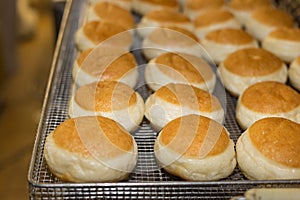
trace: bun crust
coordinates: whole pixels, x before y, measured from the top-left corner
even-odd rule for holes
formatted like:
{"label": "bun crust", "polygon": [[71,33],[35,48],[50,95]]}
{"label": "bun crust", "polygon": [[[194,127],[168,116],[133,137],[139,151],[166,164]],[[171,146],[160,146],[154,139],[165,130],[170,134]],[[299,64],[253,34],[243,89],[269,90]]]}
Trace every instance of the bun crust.
{"label": "bun crust", "polygon": [[299,124],[284,118],[265,118],[255,122],[255,123],[246,130],[238,140],[236,147],[237,151],[237,158],[240,168],[248,179],[268,180],[273,179],[300,179],[300,157],[298,153],[300,149],[300,140],[299,134],[300,126]]}
{"label": "bun crust", "polygon": [[293,86],[294,87],[298,90],[300,91],[300,81],[299,76],[300,78],[300,56],[298,56],[291,64],[289,70],[289,78],[290,82]]}

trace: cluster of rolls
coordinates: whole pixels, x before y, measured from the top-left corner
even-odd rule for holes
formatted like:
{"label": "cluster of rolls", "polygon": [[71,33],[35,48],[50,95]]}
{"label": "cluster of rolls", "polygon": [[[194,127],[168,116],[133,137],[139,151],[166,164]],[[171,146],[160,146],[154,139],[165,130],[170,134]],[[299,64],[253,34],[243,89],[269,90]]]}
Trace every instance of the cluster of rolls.
{"label": "cluster of rolls", "polygon": [[[216,180],[228,177],[233,171],[237,162],[244,175],[251,179],[291,179],[300,178],[300,158],[298,153],[300,147],[300,94],[294,89],[284,84],[288,79],[294,87],[300,89],[300,31],[295,27],[292,16],[272,6],[269,0],[232,0],[228,3],[222,0],[89,0],[89,6],[82,25],[75,34],[75,42],[79,52],[73,67],[74,91],[69,104],[69,118],[49,134],[46,140],[44,154],[50,170],[62,180],[76,182],[105,182],[120,181],[126,179],[134,169],[137,161],[137,144],[131,134],[137,129],[145,116],[150,122],[152,127],[159,132],[154,145],[154,151],[158,164],[168,172],[184,179],[193,181]],[[237,122],[245,131],[237,141],[236,147],[227,130],[223,125],[225,112],[219,99],[214,94],[217,78],[215,71],[219,74],[226,89],[231,95],[238,97],[236,112]],[[136,37],[141,39],[141,49],[147,63],[140,70],[133,54]],[[144,75],[145,82],[152,93],[144,100],[136,90],[138,81]],[[140,15],[140,21],[136,21],[131,12]],[[212,63],[219,67],[214,70]]]}

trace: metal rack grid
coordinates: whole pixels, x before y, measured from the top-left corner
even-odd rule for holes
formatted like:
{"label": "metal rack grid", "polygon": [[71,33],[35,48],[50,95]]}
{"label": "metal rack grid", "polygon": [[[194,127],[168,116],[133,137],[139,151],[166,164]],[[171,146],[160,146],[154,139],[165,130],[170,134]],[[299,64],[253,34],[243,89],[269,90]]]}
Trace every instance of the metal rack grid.
{"label": "metal rack grid", "polygon": [[[80,15],[85,9],[85,1],[79,0],[67,1],[65,12],[62,24],[62,30],[58,38],[58,42],[50,75],[41,118],[33,151],[32,158],[28,174],[29,190],[30,199],[204,199],[228,199],[234,196],[240,196],[248,189],[258,187],[300,187],[300,180],[260,181],[251,181],[245,178],[237,166],[232,175],[225,179],[219,181],[193,182],[184,181],[179,178],[169,174],[159,167],[156,162],[153,150],[153,145],[156,138],[157,134],[151,127],[148,121],[144,120],[141,126],[133,135],[138,145],[138,161],[136,169],[131,175],[128,180],[117,183],[70,183],[63,182],[56,178],[49,170],[43,156],[43,150],[46,137],[52,131],[62,122],[68,118],[68,106],[73,84],[71,74],[72,65],[77,54],[74,42],[74,33],[78,28],[82,19]],[[231,138],[236,142],[242,131],[237,124],[235,120],[235,114],[236,98],[226,94],[226,111],[225,126],[231,134]],[[149,95],[148,89],[144,86],[138,88],[138,92],[145,98]],[[142,56],[140,50],[132,53],[134,53],[140,65]],[[289,10],[288,6],[283,9]],[[292,9],[295,11],[294,3]]]}

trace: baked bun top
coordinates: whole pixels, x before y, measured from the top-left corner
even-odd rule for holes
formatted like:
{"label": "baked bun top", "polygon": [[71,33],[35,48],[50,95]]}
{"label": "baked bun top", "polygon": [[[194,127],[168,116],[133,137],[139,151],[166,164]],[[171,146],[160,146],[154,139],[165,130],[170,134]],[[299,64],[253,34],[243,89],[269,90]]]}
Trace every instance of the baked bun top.
{"label": "baked bun top", "polygon": [[214,75],[209,64],[202,59],[198,57],[186,54],[168,52],[163,54],[159,56],[155,59],[155,62],[162,73],[174,79],[184,79],[184,81],[198,83],[205,83],[207,79],[208,80],[212,79]]}
{"label": "baked bun top", "polygon": [[214,24],[219,23],[225,22],[229,20],[234,19],[234,15],[228,11],[220,9],[210,9],[206,12],[203,12],[205,13],[199,15],[194,19],[194,23],[195,27],[204,27],[209,26]]}
{"label": "baked bun top", "polygon": [[85,85],[79,88],[76,92],[74,97],[77,104],[83,108],[87,110],[91,110],[97,112],[112,112],[110,111],[125,109],[137,103],[137,97],[134,90],[129,86],[125,84],[120,82],[110,81],[102,81],[100,82],[94,82],[90,84]]}
{"label": "baked bun top", "polygon": [[[99,53],[99,56],[89,56],[91,52],[92,53],[93,53],[93,49],[87,49],[89,50],[82,51],[76,60],[79,67],[83,70],[90,75],[95,77],[99,77],[98,81],[103,80],[118,80],[131,70],[135,68],[137,65],[136,61],[133,55],[129,52],[122,55],[117,55],[113,52],[109,55],[101,56]],[[88,63],[85,63],[85,59],[88,59]]]}
{"label": "baked bun top", "polygon": [[221,29],[212,31],[208,33],[205,35],[205,39],[216,42],[217,43],[223,44],[242,45],[252,43],[254,40],[254,38],[248,33],[244,31],[239,29],[225,28],[226,29]]}
{"label": "baked bun top", "polygon": [[160,88],[155,92],[156,97],[157,97],[163,100],[176,106],[185,106],[190,108],[191,109],[195,110],[199,110],[203,112],[212,112],[216,110],[220,110],[222,108],[217,98],[208,92],[190,85],[180,84],[175,84],[171,83]]}
{"label": "baked bun top", "polygon": [[93,6],[93,10],[96,15],[103,20],[110,22],[115,23],[124,27],[127,29],[129,29],[134,28],[135,24],[135,23],[134,19],[132,15],[128,10],[124,9],[113,3],[105,2],[99,2]]}
{"label": "baked bun top", "polygon": [[168,123],[162,130],[159,135],[161,144],[167,147],[173,151],[181,155],[186,157],[197,158],[202,157],[215,156],[222,153],[226,150],[229,145],[230,138],[225,128],[220,124],[213,120],[203,116],[197,115],[189,115],[177,118]]}
{"label": "baked bun top", "polygon": [[229,4],[228,4],[230,8],[231,8],[235,10],[245,11],[252,10],[258,7],[266,6],[270,6],[272,5],[270,1],[271,0],[231,0]]}
{"label": "baked bun top", "polygon": [[[126,31],[126,29],[125,28],[114,23],[112,23],[104,21],[90,21],[83,25],[83,32],[87,38],[88,38],[95,44],[99,44],[99,43],[104,41],[113,36],[122,32]],[[129,34],[128,38],[126,37],[122,37],[119,42],[122,44],[128,44],[126,43],[131,42],[132,39]]]}
{"label": "baked bun top", "polygon": [[88,158],[94,157],[104,159],[108,159],[114,157],[119,156],[125,152],[131,152],[133,148],[134,142],[132,136],[121,126],[116,122],[110,119],[101,116],[93,117],[81,117],[68,119],[59,125],[53,132],[53,139],[56,145],[65,150],[83,157]]}
{"label": "baked bun top", "polygon": [[263,113],[276,114],[274,113],[288,112],[300,106],[300,94],[296,91],[290,87],[282,83],[271,81],[263,82],[257,83],[247,88],[243,93],[241,99],[241,103],[249,109],[258,112]]}
{"label": "baked bun top", "polygon": [[243,49],[235,51],[226,58],[223,63],[225,68],[231,72],[242,76],[263,76],[277,71],[282,67],[284,63],[278,57],[267,51],[263,49],[257,48],[246,48],[248,49]]}
{"label": "baked bun top", "polygon": [[196,35],[192,32],[186,29],[174,26],[166,26],[164,27],[158,28],[153,31],[149,36],[149,39],[154,42],[158,44],[165,45],[173,45],[171,44],[170,43],[171,40],[175,47],[176,45],[177,47],[178,43],[181,45],[186,45],[186,46],[198,44],[199,40]]}
{"label": "baked bun top", "polygon": [[253,19],[255,19],[260,22],[266,25],[276,27],[282,27],[280,26],[287,27],[294,27],[294,22],[292,16],[282,10],[276,8],[270,7],[261,7],[254,10],[253,11],[251,15]]}
{"label": "baked bun top", "polygon": [[187,0],[186,4],[186,8],[192,10],[200,10],[204,9],[219,8],[223,6],[224,4],[224,0]]}
{"label": "baked bun top", "polygon": [[142,2],[151,4],[156,5],[163,6],[167,8],[178,8],[179,6],[179,2],[178,4],[177,0],[162,0],[164,1],[160,0],[138,0]]}
{"label": "baked bun top", "polygon": [[280,27],[271,32],[268,36],[274,38],[282,40],[286,40],[291,41],[300,42],[300,29],[298,28],[294,28]]}
{"label": "baked bun top", "polygon": [[191,22],[189,18],[185,15],[181,13],[175,11],[164,9],[160,9],[162,10],[158,10],[150,11],[144,15],[144,19],[145,18],[156,21],[156,22],[167,23],[189,23]]}
{"label": "baked bun top", "polygon": [[300,168],[300,124],[287,119],[281,118],[265,118],[260,120],[259,120],[249,127],[248,131],[249,137],[252,143],[256,148],[259,152],[269,159],[276,162],[288,167]]}

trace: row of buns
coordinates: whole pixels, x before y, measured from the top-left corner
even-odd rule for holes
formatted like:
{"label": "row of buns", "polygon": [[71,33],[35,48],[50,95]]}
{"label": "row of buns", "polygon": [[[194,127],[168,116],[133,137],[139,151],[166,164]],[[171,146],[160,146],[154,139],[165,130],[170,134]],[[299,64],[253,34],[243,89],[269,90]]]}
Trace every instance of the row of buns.
{"label": "row of buns", "polygon": [[[137,128],[145,115],[156,129],[160,131],[154,145],[155,155],[159,164],[168,172],[188,180],[217,180],[229,176],[233,171],[236,165],[236,155],[241,170],[250,179],[266,179],[299,178],[300,159],[292,153],[281,155],[292,161],[273,159],[274,155],[264,154],[273,147],[262,147],[252,138],[247,135],[251,127],[260,122],[259,117],[242,129],[246,129],[238,143],[239,147],[235,153],[233,142],[230,138],[230,134],[222,124],[224,120],[224,111],[218,99],[211,92],[215,89],[216,75],[205,60],[195,55],[188,55],[189,51],[181,53],[175,52],[165,52],[164,46],[162,52],[148,57],[149,61],[145,68],[145,77],[147,85],[155,92],[147,98],[145,103],[140,95],[132,89],[136,86],[138,75],[138,68],[132,54],[127,51],[133,43],[133,33],[125,28],[115,30],[112,23],[104,21],[90,21],[88,30],[113,30],[110,34],[103,33],[105,39],[91,34],[102,44],[86,45],[79,45],[78,41],[83,27],[76,33],[75,39],[79,50],[84,50],[75,62],[73,69],[73,77],[77,88],[71,100],[69,110],[70,119],[65,121],[47,137],[45,148],[45,156],[50,170],[62,180],[78,182],[107,182],[123,180],[130,175],[137,162],[137,145],[130,133]],[[285,90],[291,90],[291,103],[282,101],[295,110],[293,115],[300,121],[299,113],[300,103],[299,93],[278,82],[263,82],[270,85],[271,90],[282,87],[274,96],[279,95],[280,100],[286,97]],[[276,120],[288,124],[275,130],[283,133],[287,125],[295,127],[288,137],[293,141],[293,145],[285,147],[294,153],[300,141],[294,139],[299,132],[299,128],[297,123],[281,118],[267,118],[271,124]],[[260,159],[271,165],[272,173],[268,173],[255,166],[249,169],[245,163],[256,159]],[[176,33],[170,37],[177,37],[178,27],[164,29],[156,34],[172,33]],[[247,100],[239,100],[238,107],[247,107]],[[269,99],[276,101],[266,94],[261,102],[266,103]],[[247,118],[244,108],[240,115]],[[250,92],[248,101],[256,94]],[[106,39],[117,35],[117,40]],[[192,39],[192,44],[198,43],[197,39]],[[261,134],[264,129],[259,129],[257,134]],[[188,37],[184,34],[190,45],[190,37]],[[299,74],[292,80],[299,80]],[[285,172],[281,173],[279,169],[285,168]],[[98,67],[99,61],[104,67]],[[257,113],[250,112],[251,117]],[[262,91],[267,91],[264,85]],[[297,66],[289,68],[295,70]],[[274,143],[271,136],[270,143]]]}

